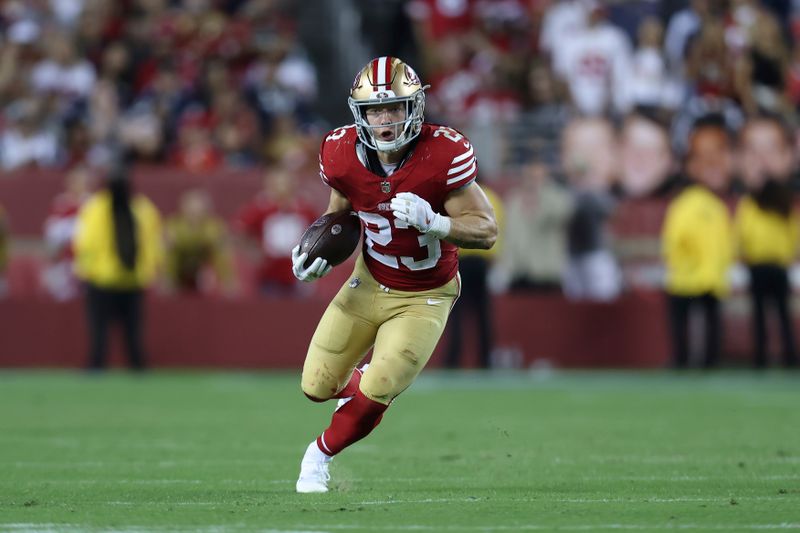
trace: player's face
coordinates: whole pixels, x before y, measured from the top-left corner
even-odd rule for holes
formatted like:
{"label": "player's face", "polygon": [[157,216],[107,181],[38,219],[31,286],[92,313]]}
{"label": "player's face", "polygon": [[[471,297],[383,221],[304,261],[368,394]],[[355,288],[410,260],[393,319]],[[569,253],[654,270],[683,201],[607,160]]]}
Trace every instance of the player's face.
{"label": "player's face", "polygon": [[406,105],[402,101],[388,104],[372,106],[365,111],[365,116],[367,121],[370,126],[386,126],[373,128],[372,133],[377,140],[388,142],[395,140],[402,131],[404,125],[403,122],[406,117]]}

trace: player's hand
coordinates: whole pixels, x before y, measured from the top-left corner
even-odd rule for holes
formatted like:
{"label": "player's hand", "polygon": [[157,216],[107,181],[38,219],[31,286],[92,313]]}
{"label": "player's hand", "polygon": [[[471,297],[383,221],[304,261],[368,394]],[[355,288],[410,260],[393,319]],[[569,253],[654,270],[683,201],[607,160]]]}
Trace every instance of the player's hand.
{"label": "player's hand", "polygon": [[450,226],[450,219],[437,213],[435,213],[428,202],[414,193],[405,192],[399,193],[391,200],[390,206],[396,219],[402,221],[424,233],[430,233],[440,239],[445,237],[449,234]]}
{"label": "player's hand", "polygon": [[308,256],[305,252],[301,254],[299,244],[292,249],[292,269],[295,276],[298,280],[305,282],[312,282],[328,274],[333,269],[326,260],[319,257],[314,260],[310,266],[306,268],[303,266]]}

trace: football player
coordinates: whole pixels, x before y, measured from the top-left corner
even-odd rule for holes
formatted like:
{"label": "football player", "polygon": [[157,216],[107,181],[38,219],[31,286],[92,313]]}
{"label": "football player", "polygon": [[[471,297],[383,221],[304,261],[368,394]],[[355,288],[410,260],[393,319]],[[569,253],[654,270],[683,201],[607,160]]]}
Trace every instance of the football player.
{"label": "football player", "polygon": [[[334,398],[340,399],[329,426],[308,446],[301,463],[301,472],[296,485],[297,492],[327,492],[329,479],[328,466],[334,456],[375,429],[392,400],[410,385],[428,361],[444,329],[448,315],[460,292],[457,247],[491,249],[498,232],[492,207],[477,182],[477,161],[470,142],[455,129],[423,122],[425,91],[414,69],[396,57],[375,58],[358,73],[351,88],[349,102],[355,123],[329,132],[320,148],[320,177],[332,189],[326,213],[350,208],[358,213],[364,229],[363,248],[351,276],[327,308],[311,340],[302,374],[302,391],[315,403]],[[300,253],[299,245],[293,251],[293,272],[298,279],[309,282],[326,275],[331,269],[324,258],[317,258],[306,268],[307,253]],[[373,351],[370,364],[356,369],[371,347]]]}

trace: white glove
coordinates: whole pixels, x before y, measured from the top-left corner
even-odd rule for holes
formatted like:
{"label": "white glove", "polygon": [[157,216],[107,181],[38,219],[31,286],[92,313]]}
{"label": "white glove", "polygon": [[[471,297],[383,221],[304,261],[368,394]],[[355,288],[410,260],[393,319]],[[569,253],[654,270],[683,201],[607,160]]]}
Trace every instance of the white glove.
{"label": "white glove", "polygon": [[308,268],[304,268],[304,264],[308,256],[306,252],[300,254],[300,246],[298,245],[292,249],[292,263],[293,261],[292,271],[297,279],[304,282],[312,282],[326,275],[332,270],[332,266],[329,266],[327,260],[317,257]]}
{"label": "white glove", "polygon": [[414,227],[423,233],[428,233],[439,239],[446,237],[450,231],[451,223],[450,218],[434,212],[428,202],[414,193],[404,192],[396,195],[391,201],[390,206],[396,219],[404,222],[409,225]]}

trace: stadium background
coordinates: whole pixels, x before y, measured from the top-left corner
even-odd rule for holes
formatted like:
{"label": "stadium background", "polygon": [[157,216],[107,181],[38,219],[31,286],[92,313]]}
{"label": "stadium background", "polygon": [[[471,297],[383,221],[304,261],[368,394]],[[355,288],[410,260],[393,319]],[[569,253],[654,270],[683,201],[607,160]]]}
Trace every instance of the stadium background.
{"label": "stadium background", "polygon": [[[0,532],[290,532],[725,531],[800,530],[800,459],[797,372],[740,370],[686,371],[648,370],[668,365],[669,351],[659,238],[664,211],[678,181],[688,122],[707,111],[721,111],[734,131],[754,108],[779,105],[791,123],[798,100],[797,1],[715,0],[605,2],[526,0],[7,0],[0,2],[0,202],[7,239],[0,243]],[[245,232],[244,207],[287,191],[319,213],[328,194],[317,175],[317,149],[326,130],[351,121],[345,98],[356,71],[376,54],[395,54],[411,63],[431,86],[427,118],[464,130],[479,152],[480,182],[503,196],[507,216],[530,195],[519,187],[534,175],[550,177],[568,197],[576,191],[575,168],[613,201],[614,210],[594,234],[622,268],[621,292],[606,302],[511,290],[508,279],[493,277],[496,370],[454,372],[429,368],[392,405],[379,429],[335,459],[329,494],[294,494],[300,458],[309,439],[329,422],[333,405],[308,402],[299,389],[300,367],[312,330],[330,297],[349,272],[347,264],[297,295],[262,291],[258,278],[261,242]],[[135,152],[134,187],[152,198],[166,220],[178,212],[187,191],[206,190],[228,231],[229,263],[188,293],[161,279],[148,295],[146,341],[153,372],[86,372],[86,323],[80,291],[69,276],[71,221],[81,196],[68,190],[102,174],[113,146],[121,142]],[[745,279],[739,274],[725,306],[725,365],[746,366],[751,356]],[[747,66],[748,48],[774,53],[777,34],[780,83],[771,89],[739,78],[735,85],[714,83]],[[552,68],[547,50],[568,50],[576,43],[589,44],[593,54],[572,86]],[[575,154],[597,158],[564,157],[560,141],[581,112],[611,121],[584,121]],[[293,244],[296,223],[270,242],[286,254]],[[474,325],[464,338],[466,366],[477,363]],[[627,49],[640,70],[609,67]],[[731,177],[730,206],[739,198],[741,176]],[[656,46],[639,47],[638,29],[646,19],[647,41]],[[690,79],[677,74],[694,49]],[[666,45],[653,20],[673,29]],[[114,364],[123,365],[118,342],[113,342]],[[550,367],[591,367],[590,371],[554,370]],[[590,16],[601,32],[586,30]],[[285,258],[279,274],[291,277]]]}
{"label": "stadium background", "polygon": [[[609,2],[494,0],[413,1],[139,0],[108,2],[90,0],[6,1],[0,11],[0,100],[3,112],[0,121],[0,199],[9,233],[0,312],[0,366],[82,366],[87,342],[80,297],[60,297],[45,280],[51,260],[44,227],[73,172],[101,173],[110,142],[122,142],[136,154],[135,187],[154,201],[166,218],[177,211],[182,193],[196,188],[209,192],[215,208],[235,237],[237,212],[260,192],[264,175],[290,173],[296,193],[321,212],[328,192],[317,178],[316,151],[326,130],[351,121],[345,98],[354,73],[374,55],[395,55],[414,65],[430,85],[426,118],[463,130],[475,144],[481,168],[480,181],[508,200],[516,194],[528,162],[537,160],[566,191],[574,185],[565,175],[560,143],[565,125],[578,116],[601,117],[619,132],[633,112],[669,138],[669,161],[654,183],[638,184],[621,162],[622,134],[594,139],[613,148],[612,169],[596,169],[616,204],[602,230],[624,276],[620,295],[608,301],[580,301],[556,294],[532,295],[494,286],[495,365],[661,367],[669,361],[667,322],[661,291],[660,227],[673,182],[679,173],[687,123],[704,112],[720,111],[733,131],[756,109],[774,111],[792,122],[800,97],[800,57],[796,52],[797,6],[789,1],[629,1]],[[348,265],[339,268],[310,292],[291,296],[263,295],[259,289],[255,261],[238,239],[231,237],[237,290],[226,292],[213,285],[197,294],[156,287],[148,299],[146,344],[154,366],[298,367],[316,318],[347,275]],[[733,295],[725,303],[725,363],[738,365],[750,359],[745,282],[737,276]],[[736,73],[759,45],[758,32],[777,38],[781,86],[768,88],[755,75],[740,81]],[[584,58],[586,79],[571,79],[556,58],[565,37],[593,39],[589,23],[605,32],[592,58]],[[475,342],[466,342],[465,364],[475,364]],[[698,53],[708,69],[691,69]],[[737,198],[735,176],[731,183],[731,203]]]}

